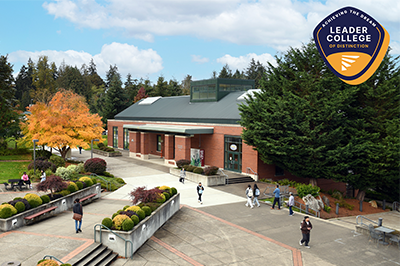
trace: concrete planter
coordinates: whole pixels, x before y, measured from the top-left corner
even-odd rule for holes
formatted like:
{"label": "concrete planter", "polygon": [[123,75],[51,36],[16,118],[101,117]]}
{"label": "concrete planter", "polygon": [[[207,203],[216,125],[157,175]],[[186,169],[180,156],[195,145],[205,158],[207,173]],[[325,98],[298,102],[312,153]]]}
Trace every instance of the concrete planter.
{"label": "concrete planter", "polygon": [[[209,176],[198,174],[186,171],[186,176],[185,180],[188,180],[197,183],[201,182],[202,184],[203,185],[209,187],[221,185],[225,185],[226,179],[226,177],[221,175],[217,175]],[[180,169],[178,169],[170,168],[170,174],[180,177]]]}
{"label": "concrete planter", "polygon": [[46,204],[43,204],[34,209],[30,209],[21,213],[19,213],[9,218],[5,219],[0,219],[0,231],[9,231],[29,224],[33,222],[23,218],[34,214],[51,207],[57,206],[57,208],[49,213],[47,213],[35,218],[35,222],[45,219],[67,210],[73,207],[73,201],[77,198],[83,198],[94,193],[98,194],[84,202],[87,203],[91,201],[100,197],[101,195],[101,185],[102,184],[98,183],[86,188],[70,194],[66,196],[52,201]]}
{"label": "concrete planter", "polygon": [[[95,236],[96,242],[100,242],[119,254],[121,256],[131,257],[154,233],[180,209],[180,194],[178,193],[172,197],[157,209],[149,216],[144,219],[130,231],[115,231],[122,239],[117,236],[109,231],[96,226],[95,229]],[[125,246],[125,241],[123,239],[129,240],[133,243],[132,250],[129,242],[125,250]],[[125,251],[127,249],[127,253],[125,256]]]}
{"label": "concrete planter", "polygon": [[118,151],[112,152],[108,152],[96,149],[93,149],[93,153],[108,157],[117,157],[122,156],[122,153]]}

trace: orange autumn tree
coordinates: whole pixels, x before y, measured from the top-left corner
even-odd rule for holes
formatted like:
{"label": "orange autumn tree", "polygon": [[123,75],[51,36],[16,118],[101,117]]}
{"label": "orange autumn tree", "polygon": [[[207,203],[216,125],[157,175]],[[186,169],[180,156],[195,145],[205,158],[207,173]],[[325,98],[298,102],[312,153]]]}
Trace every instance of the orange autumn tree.
{"label": "orange autumn tree", "polygon": [[25,121],[21,122],[21,127],[25,140],[31,143],[33,139],[38,139],[38,145],[45,145],[59,151],[61,155],[64,159],[69,150],[78,146],[85,148],[89,147],[88,143],[93,139],[101,139],[101,134],[103,130],[101,118],[98,114],[90,114],[89,109],[84,97],[67,90],[61,90],[55,94],[48,104],[40,102],[27,108],[30,113]]}

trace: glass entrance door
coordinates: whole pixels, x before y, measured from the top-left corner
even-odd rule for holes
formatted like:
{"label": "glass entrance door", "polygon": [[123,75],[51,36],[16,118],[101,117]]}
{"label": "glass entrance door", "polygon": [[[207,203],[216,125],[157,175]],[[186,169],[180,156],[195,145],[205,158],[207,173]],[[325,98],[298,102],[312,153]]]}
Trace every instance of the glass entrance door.
{"label": "glass entrance door", "polygon": [[230,137],[226,136],[225,139],[225,148],[224,169],[237,172],[242,172],[242,141],[240,137]]}

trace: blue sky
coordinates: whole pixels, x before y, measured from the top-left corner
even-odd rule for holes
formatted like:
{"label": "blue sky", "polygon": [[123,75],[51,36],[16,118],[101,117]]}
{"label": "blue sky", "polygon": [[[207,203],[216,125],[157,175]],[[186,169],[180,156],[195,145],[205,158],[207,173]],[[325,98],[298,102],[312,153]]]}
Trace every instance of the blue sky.
{"label": "blue sky", "polygon": [[154,83],[161,74],[168,80],[174,78],[180,82],[188,73],[195,80],[210,78],[213,71],[219,72],[226,63],[233,70],[244,70],[249,64],[252,57],[264,64],[268,62],[274,63],[274,56],[287,50],[290,46],[297,47],[311,39],[313,30],[317,23],[332,12],[344,6],[353,6],[366,12],[383,25],[390,34],[391,40],[392,54],[400,55],[400,0],[337,0],[317,1],[273,0],[109,0],[50,0],[46,1],[32,0],[0,0],[1,14],[0,56],[8,54],[9,61],[14,65],[14,74],[18,73],[22,65],[27,63],[29,56],[35,63],[40,55],[47,55],[50,61],[59,66],[63,60],[68,65],[80,66],[89,63],[92,57],[97,66],[98,72],[103,78],[110,65],[117,65],[124,82],[128,72],[135,78],[148,78]]}

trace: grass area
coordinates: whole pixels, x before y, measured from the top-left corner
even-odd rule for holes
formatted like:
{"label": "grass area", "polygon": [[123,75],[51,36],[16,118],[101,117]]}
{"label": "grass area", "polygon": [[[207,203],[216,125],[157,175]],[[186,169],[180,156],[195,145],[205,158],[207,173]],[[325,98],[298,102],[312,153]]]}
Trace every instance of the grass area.
{"label": "grass area", "polygon": [[29,162],[0,162],[0,183],[7,182],[8,179],[20,179],[24,171],[27,171],[27,168],[29,164]]}
{"label": "grass area", "polygon": [[[97,144],[102,142],[106,147],[108,144],[107,135],[102,135],[102,140],[98,141],[94,141],[93,144],[93,149],[99,149],[97,145]],[[84,150],[91,150],[91,143],[88,143],[89,146],[90,147]]]}
{"label": "grass area", "polygon": [[8,155],[0,156],[0,160],[32,160],[32,158],[31,154],[24,154],[22,155]]}
{"label": "grass area", "polygon": [[[113,191],[123,186],[124,184],[117,182],[117,177],[108,177],[100,175],[100,177],[101,177],[106,180],[110,182],[111,182],[111,190]],[[95,176],[100,183],[102,184],[102,188],[106,188],[106,182],[105,182],[101,179],[96,176]],[[78,179],[83,176],[87,176],[89,175],[79,174],[78,177]]]}

